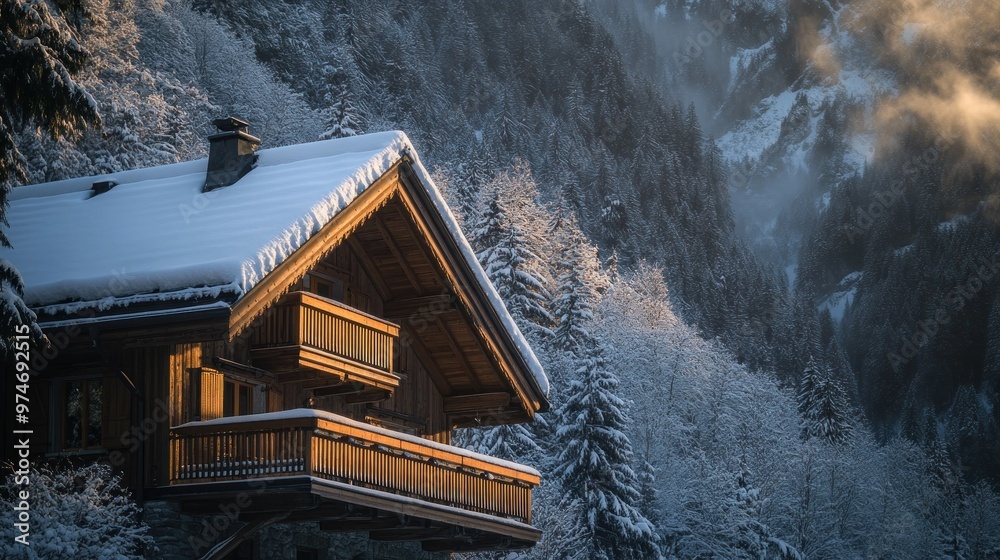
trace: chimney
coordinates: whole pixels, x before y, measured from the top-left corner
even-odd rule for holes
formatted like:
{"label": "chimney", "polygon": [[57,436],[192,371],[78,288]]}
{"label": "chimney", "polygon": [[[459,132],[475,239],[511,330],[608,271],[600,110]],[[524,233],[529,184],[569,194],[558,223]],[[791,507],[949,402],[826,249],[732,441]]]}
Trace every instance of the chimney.
{"label": "chimney", "polygon": [[254,153],[260,144],[260,140],[248,133],[249,123],[234,117],[229,117],[214,120],[213,124],[218,128],[220,132],[209,137],[210,149],[207,176],[203,192],[209,191],[234,184],[255,167],[258,156]]}

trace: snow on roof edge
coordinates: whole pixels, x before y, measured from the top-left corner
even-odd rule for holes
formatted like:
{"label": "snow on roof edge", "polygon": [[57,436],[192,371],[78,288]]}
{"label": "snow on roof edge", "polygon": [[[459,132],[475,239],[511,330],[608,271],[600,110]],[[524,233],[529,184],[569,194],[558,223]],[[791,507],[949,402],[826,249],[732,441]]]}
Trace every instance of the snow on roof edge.
{"label": "snow on roof edge", "polygon": [[452,235],[483,290],[487,296],[529,368],[542,393],[548,398],[550,391],[548,379],[536,355],[507,309],[501,298],[479,262],[472,248],[460,227],[457,220],[446,203],[443,196],[431,178],[405,133],[401,133],[407,146],[409,155],[413,162],[412,166]]}
{"label": "snow on roof edge", "polygon": [[84,317],[38,322],[41,328],[46,329],[111,322],[123,320],[129,320],[146,317],[159,317],[180,315],[202,311],[229,309],[230,305],[222,300],[209,303],[183,307],[113,315],[106,315],[90,317]]}

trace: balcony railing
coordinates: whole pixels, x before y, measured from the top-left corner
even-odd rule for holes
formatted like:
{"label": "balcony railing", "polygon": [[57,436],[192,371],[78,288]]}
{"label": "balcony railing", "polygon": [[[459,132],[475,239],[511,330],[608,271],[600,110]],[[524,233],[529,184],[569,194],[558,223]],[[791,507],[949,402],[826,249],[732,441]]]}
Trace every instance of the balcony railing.
{"label": "balcony railing", "polygon": [[394,389],[399,381],[393,374],[393,347],[399,333],[398,326],[330,300],[305,292],[292,292],[272,309],[250,336],[251,355],[256,365],[280,375],[306,371],[332,374],[343,380],[354,380],[382,389]]}
{"label": "balcony railing", "polygon": [[386,492],[410,499],[416,499],[514,520],[530,524],[531,508],[531,491],[539,482],[539,475],[529,468],[445,445],[363,424],[334,414],[308,409],[238,417],[186,424],[172,429],[170,460],[170,484],[179,485],[288,476],[308,476]]}

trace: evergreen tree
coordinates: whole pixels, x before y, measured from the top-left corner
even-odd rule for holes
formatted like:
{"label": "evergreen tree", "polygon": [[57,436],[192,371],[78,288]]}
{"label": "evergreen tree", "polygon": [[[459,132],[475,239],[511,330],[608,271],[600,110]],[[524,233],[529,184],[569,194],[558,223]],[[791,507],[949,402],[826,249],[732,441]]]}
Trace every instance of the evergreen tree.
{"label": "evergreen tree", "polygon": [[749,560],[767,560],[773,558],[778,559],[797,560],[802,557],[791,545],[773,536],[771,530],[761,519],[764,501],[761,497],[761,489],[752,484],[752,476],[744,460],[736,477],[736,493],[730,505],[731,529],[734,533],[732,545],[737,557]]}
{"label": "evergreen tree", "polygon": [[[0,148],[0,184],[5,184],[10,176],[25,179],[24,160],[15,143],[15,134],[30,125],[37,125],[55,137],[73,136],[90,125],[100,125],[100,118],[95,101],[87,91],[73,81],[72,76],[84,67],[89,55],[81,45],[72,28],[59,11],[43,0],[6,0],[0,4],[0,26],[3,36],[0,46]],[[0,212],[5,204],[6,193],[0,191]]]}
{"label": "evergreen tree", "polygon": [[321,136],[322,140],[337,138],[342,138],[354,136],[360,133],[360,128],[356,110],[351,100],[350,92],[345,85],[330,109],[330,116],[327,129]]}
{"label": "evergreen tree", "polygon": [[[16,144],[15,135],[31,125],[44,129],[54,138],[73,136],[89,125],[100,125],[100,118],[94,99],[71,76],[82,69],[88,60],[88,56],[65,18],[46,1],[6,0],[0,4],[0,28],[4,37],[0,41],[0,227],[9,225],[4,215],[8,208],[9,178],[26,179],[25,160]],[[22,300],[24,287],[21,277],[9,262],[0,260],[0,353],[6,354],[9,343],[16,334],[30,334],[35,343],[42,343],[43,336],[35,321],[35,317]],[[0,246],[11,247],[8,239],[0,228]],[[18,332],[26,324],[30,333]]]}
{"label": "evergreen tree", "polygon": [[569,387],[567,401],[559,412],[560,426],[556,433],[557,443],[562,450],[557,460],[556,472],[567,492],[581,501],[591,559],[655,559],[660,557],[655,529],[638,509],[641,500],[638,477],[631,467],[633,456],[632,445],[624,431],[629,423],[625,403],[616,393],[619,381],[607,368],[603,350],[595,340],[589,337],[586,346],[579,352],[580,364],[576,378]]}
{"label": "evergreen tree", "polygon": [[552,318],[544,306],[550,297],[540,279],[527,270],[527,261],[538,259],[526,246],[523,232],[510,219],[499,192],[496,192],[480,219],[480,226],[473,231],[475,245],[481,248],[477,256],[498,293],[513,317],[530,332],[546,335],[552,334],[546,325],[551,324]]}
{"label": "evergreen tree", "polygon": [[798,399],[799,407],[803,417],[803,438],[807,439],[813,437],[834,444],[842,443],[851,431],[849,408],[843,387],[833,376],[831,368],[811,358],[799,383]]}
{"label": "evergreen tree", "polygon": [[558,293],[553,304],[553,311],[557,325],[554,330],[553,343],[557,349],[569,352],[579,351],[585,345],[588,334],[585,326],[593,321],[593,310],[590,302],[593,297],[593,292],[581,275],[583,267],[581,252],[583,239],[572,239],[563,249],[559,265],[563,272],[559,279]]}
{"label": "evergreen tree", "polygon": [[504,424],[502,425],[471,429],[467,436],[467,442],[463,447],[479,453],[515,462],[528,462],[525,460],[542,451],[526,424]]}
{"label": "evergreen tree", "polygon": [[616,248],[621,246],[628,239],[628,216],[626,206],[619,197],[609,195],[605,199],[601,214],[601,224],[605,239],[610,246]]}
{"label": "evergreen tree", "polygon": [[[36,322],[36,315],[23,303],[24,285],[21,276],[11,263],[5,259],[0,259],[0,359],[4,358],[13,347],[15,336],[22,335],[29,335],[30,341],[35,344],[42,344],[45,339],[43,334]],[[0,230],[0,241],[6,248],[10,246]],[[2,220],[2,212],[0,212],[0,220]]]}
{"label": "evergreen tree", "polygon": [[484,187],[490,178],[490,166],[484,145],[480,144],[466,156],[466,160],[459,164],[459,170],[457,176],[456,194],[458,214],[463,226],[467,228],[478,221],[478,211],[480,196]]}

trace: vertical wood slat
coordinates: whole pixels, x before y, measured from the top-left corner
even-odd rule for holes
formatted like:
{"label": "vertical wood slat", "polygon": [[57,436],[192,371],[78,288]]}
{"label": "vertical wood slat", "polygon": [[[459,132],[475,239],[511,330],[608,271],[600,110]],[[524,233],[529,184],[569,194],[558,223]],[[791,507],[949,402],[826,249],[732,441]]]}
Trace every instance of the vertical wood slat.
{"label": "vertical wood slat", "polygon": [[426,457],[399,454],[381,444],[318,431],[312,426],[276,429],[263,422],[260,428],[247,431],[173,435],[171,441],[171,484],[179,484],[273,476],[309,475],[399,494],[530,523],[531,487],[430,459],[433,454],[429,449]]}
{"label": "vertical wood slat", "polygon": [[224,392],[224,375],[210,368],[201,368],[200,379],[200,418],[202,421],[220,418],[223,416]]}
{"label": "vertical wood slat", "polygon": [[274,306],[272,311],[251,334],[251,344],[260,347],[288,345],[307,345],[389,372],[393,371],[393,341],[396,337],[338,314],[339,308],[318,308],[309,304],[307,299]]}

